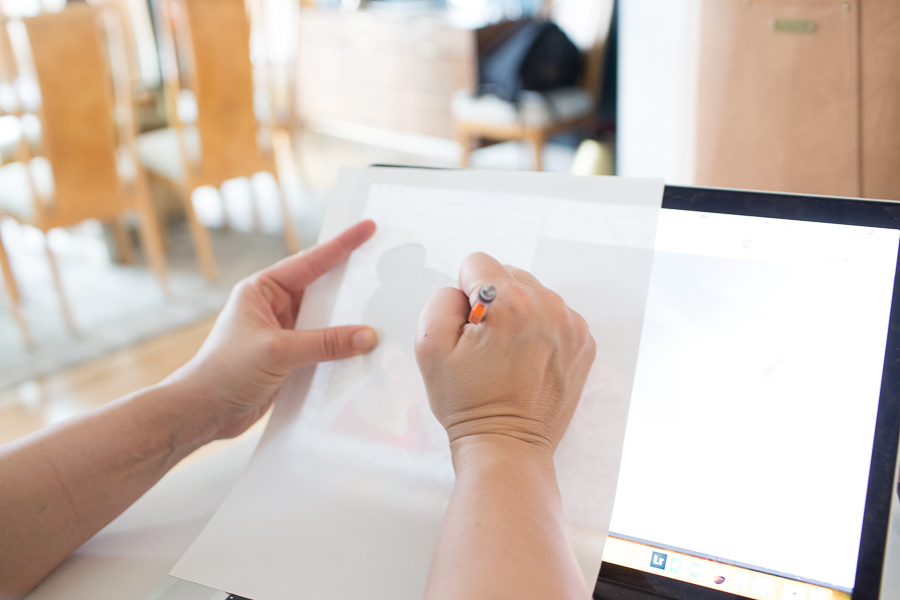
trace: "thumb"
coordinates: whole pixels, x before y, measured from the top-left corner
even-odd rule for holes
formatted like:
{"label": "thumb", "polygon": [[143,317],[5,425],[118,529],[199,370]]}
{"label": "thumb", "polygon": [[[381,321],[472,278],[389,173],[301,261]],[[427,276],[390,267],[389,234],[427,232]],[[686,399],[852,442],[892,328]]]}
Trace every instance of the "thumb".
{"label": "thumb", "polygon": [[308,364],[345,358],[369,352],[378,345],[378,336],[375,330],[366,326],[342,326],[311,330],[284,330],[280,333],[285,341],[283,358],[290,368],[294,368]]}

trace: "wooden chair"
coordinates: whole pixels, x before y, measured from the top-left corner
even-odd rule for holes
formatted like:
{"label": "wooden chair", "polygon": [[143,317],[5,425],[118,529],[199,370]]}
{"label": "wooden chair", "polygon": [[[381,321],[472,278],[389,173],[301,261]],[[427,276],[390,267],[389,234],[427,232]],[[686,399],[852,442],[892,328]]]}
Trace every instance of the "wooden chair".
{"label": "wooden chair", "polygon": [[[128,94],[129,82],[126,76],[113,80],[108,59],[124,56],[114,50],[107,56],[107,43],[114,47],[116,40],[106,36],[113,24],[110,13],[76,2],[59,13],[50,13],[24,19],[42,99],[39,115],[42,125],[41,147],[52,169],[53,197],[41,199],[34,191],[39,187],[29,169],[33,203],[29,215],[13,214],[0,206],[0,211],[46,232],[53,228],[71,226],[88,219],[96,219],[114,224],[120,254],[130,258],[131,248],[121,221],[126,213],[137,212],[141,234],[148,260],[164,292],[168,293],[168,276],[161,237],[143,173],[136,160],[133,124]],[[67,326],[74,333],[76,328],[54,254],[46,244],[47,255]],[[118,128],[113,116],[117,113],[122,117]],[[131,170],[129,182],[121,171]],[[114,63],[114,67],[127,69],[127,65]],[[114,89],[121,102],[115,102]],[[121,168],[128,163],[132,164],[130,169]]]}
{"label": "wooden chair", "polygon": [[[7,20],[4,15],[0,12],[0,86],[4,87],[3,92],[12,96],[4,100],[1,112],[3,119],[15,119],[17,124],[21,114],[21,107],[15,95],[13,84],[17,74],[13,53],[12,45],[6,28]],[[15,280],[4,244],[2,234],[0,230],[0,270],[10,301],[11,313],[19,328],[22,339],[26,347],[33,347],[33,339],[30,330],[21,310],[21,298],[18,286]],[[0,165],[5,164],[8,155],[21,158],[24,145],[28,143],[19,124],[8,138],[3,140],[4,145],[8,144],[12,148],[0,147]]]}
{"label": "wooden chair", "polygon": [[[168,115],[171,127],[143,135],[141,157],[148,170],[177,179],[183,190],[188,221],[196,240],[208,239],[208,233],[196,218],[191,201],[193,191],[201,186],[219,187],[227,180],[268,172],[278,176],[276,148],[283,149],[285,136],[269,123],[268,135],[275,142],[263,147],[259,141],[260,126],[254,111],[253,69],[250,60],[250,24],[244,0],[155,0],[156,11],[162,23],[159,29]],[[299,250],[299,242],[283,192],[279,195],[286,248],[292,253]],[[196,100],[196,125],[186,122],[178,104],[188,90]],[[209,278],[215,277],[216,269],[212,252],[200,252],[201,266]],[[157,149],[155,156],[146,150],[151,141]],[[181,165],[170,165],[173,150]]]}
{"label": "wooden chair", "polygon": [[[518,104],[507,102],[493,95],[479,97],[472,90],[462,90],[454,96],[452,108],[457,135],[462,148],[461,164],[468,167],[473,143],[480,139],[492,142],[527,141],[532,145],[534,153],[533,166],[539,172],[543,167],[543,149],[549,137],[579,127],[589,127],[595,123],[602,78],[602,69],[611,8],[603,10],[605,3],[594,0],[546,0],[544,16],[555,22],[567,11],[571,14],[573,5],[577,9],[588,2],[591,9],[581,13],[595,13],[596,21],[588,47],[584,50],[584,76],[580,87],[552,90],[544,94],[526,93]],[[479,56],[485,48],[508,28],[517,26],[515,21],[508,21],[479,31],[476,40]]]}

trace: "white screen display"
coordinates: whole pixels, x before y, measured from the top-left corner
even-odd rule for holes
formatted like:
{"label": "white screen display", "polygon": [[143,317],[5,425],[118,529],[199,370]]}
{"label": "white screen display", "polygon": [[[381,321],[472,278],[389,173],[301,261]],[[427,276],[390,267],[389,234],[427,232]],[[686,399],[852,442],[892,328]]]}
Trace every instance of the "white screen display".
{"label": "white screen display", "polygon": [[659,214],[656,249],[610,532],[845,590],[853,588],[867,487],[900,234],[895,230],[664,209]]}

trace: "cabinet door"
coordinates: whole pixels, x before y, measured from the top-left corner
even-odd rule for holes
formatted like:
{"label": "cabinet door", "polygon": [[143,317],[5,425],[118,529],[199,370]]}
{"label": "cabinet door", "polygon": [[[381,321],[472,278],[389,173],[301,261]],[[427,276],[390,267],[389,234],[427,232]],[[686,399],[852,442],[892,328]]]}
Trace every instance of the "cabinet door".
{"label": "cabinet door", "polygon": [[900,0],[865,0],[860,13],[861,90],[862,164],[862,196],[874,198],[900,200]]}
{"label": "cabinet door", "polygon": [[860,196],[859,15],[857,0],[704,0],[703,9],[699,82],[696,184],[805,193]]}

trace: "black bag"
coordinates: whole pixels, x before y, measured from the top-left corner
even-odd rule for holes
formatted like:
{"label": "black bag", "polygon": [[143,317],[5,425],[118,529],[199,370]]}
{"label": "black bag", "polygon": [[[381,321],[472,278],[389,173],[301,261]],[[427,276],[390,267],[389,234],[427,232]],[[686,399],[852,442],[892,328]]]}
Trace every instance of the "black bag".
{"label": "black bag", "polygon": [[556,24],[545,21],[528,20],[488,50],[479,63],[479,95],[493,94],[507,101],[515,102],[522,90],[542,91],[575,85],[582,69],[582,58],[580,52],[568,37]]}

